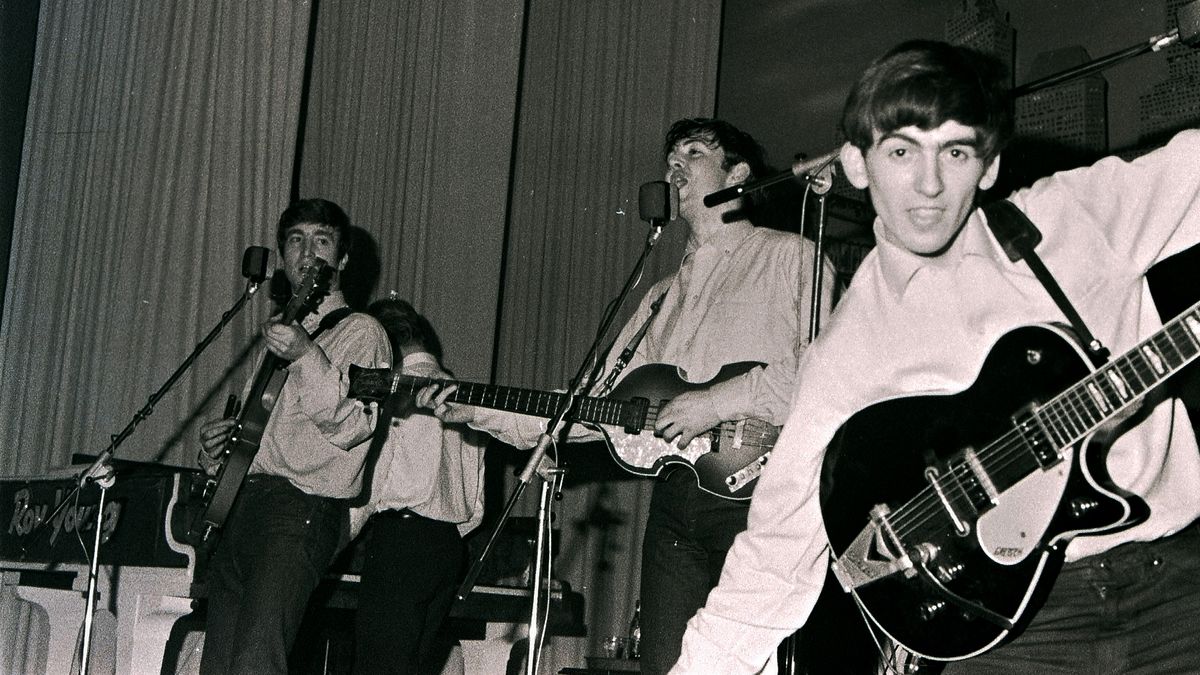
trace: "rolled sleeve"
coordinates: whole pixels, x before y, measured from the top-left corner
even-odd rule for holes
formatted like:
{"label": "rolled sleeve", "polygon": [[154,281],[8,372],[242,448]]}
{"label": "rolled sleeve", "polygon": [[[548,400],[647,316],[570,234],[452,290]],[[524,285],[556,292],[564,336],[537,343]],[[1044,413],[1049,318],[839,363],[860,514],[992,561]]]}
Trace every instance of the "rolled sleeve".
{"label": "rolled sleeve", "polygon": [[378,323],[366,315],[353,314],[343,319],[336,332],[330,331],[327,341],[322,340],[288,367],[289,377],[297,379],[300,409],[332,445],[347,450],[368,438],[373,431],[375,419],[372,408],[347,397],[349,390],[349,366],[353,364],[366,368],[387,367],[391,359],[390,347],[385,333]]}

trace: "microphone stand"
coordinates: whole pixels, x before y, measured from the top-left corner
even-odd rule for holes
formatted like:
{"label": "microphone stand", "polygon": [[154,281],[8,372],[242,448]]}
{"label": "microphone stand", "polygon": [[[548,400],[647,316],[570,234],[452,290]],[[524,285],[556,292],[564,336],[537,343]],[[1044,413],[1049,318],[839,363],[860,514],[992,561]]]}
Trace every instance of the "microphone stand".
{"label": "microphone stand", "polygon": [[[1195,45],[1200,35],[1195,34],[1181,35],[1180,28],[1175,28],[1164,34],[1154,36],[1143,42],[1083,64],[1013,88],[1009,93],[1010,98],[1014,99],[1045,88],[1101,70],[1147,52],[1156,52],[1181,41],[1189,45]],[[1192,2],[1193,7],[1200,3]]]}
{"label": "microphone stand", "polygon": [[[811,284],[808,341],[809,345],[815,340],[820,328],[820,313],[824,279],[823,274],[823,248],[826,220],[826,203],[825,194],[832,188],[832,159],[828,159],[820,169],[808,180],[802,204],[801,218],[802,228],[807,224],[808,193],[817,194],[818,206],[817,230],[813,239],[815,243]],[[778,669],[779,675],[796,675],[800,673],[798,660],[799,644],[799,631],[784,638],[777,650]]]}
{"label": "microphone stand", "polygon": [[80,675],[87,675],[88,670],[99,563],[98,561],[102,536],[101,532],[104,504],[108,490],[115,482],[115,471],[111,463],[120,444],[130,436],[139,424],[153,413],[155,406],[248,301],[258,290],[263,279],[254,276],[248,281],[246,289],[232,307],[224,313],[218,323],[196,346],[185,360],[149,398],[145,406],[137,412],[121,432],[112,436],[108,447],[98,455],[91,465],[77,476],[75,485],[50,514],[39,522],[28,535],[23,550],[27,550],[28,543],[42,531],[46,531],[46,527],[86,485],[92,482],[98,483],[101,489],[97,512],[96,528],[89,567],[83,639],[81,653]]}
{"label": "microphone stand", "polygon": [[539,624],[539,603],[542,592],[543,567],[550,565],[545,556],[552,519],[550,494],[556,500],[561,499],[561,481],[565,470],[557,468],[547,454],[556,437],[562,433],[570,423],[566,417],[586,387],[587,376],[600,352],[601,345],[619,310],[640,278],[650,252],[661,235],[665,220],[652,219],[650,233],[640,256],[617,298],[603,318],[594,340],[553,417],[549,420],[521,474],[485,546],[457,590],[455,598],[458,603],[464,601],[474,587],[485,561],[503,528],[509,519],[513,508],[535,475],[543,478],[541,499],[539,505],[534,572],[531,584],[531,603],[526,670],[527,675],[536,674],[536,665],[540,652],[541,628]]}
{"label": "microphone stand", "polygon": [[729,187],[709,194],[704,197],[703,202],[706,207],[712,207],[752,193],[782,182],[795,179],[812,186],[820,194],[824,194],[832,185],[831,177],[824,170],[839,158],[840,148],[810,160],[804,159],[797,160],[790,168],[758,180]]}
{"label": "microphone stand", "polygon": [[820,317],[821,301],[824,280],[823,273],[823,248],[825,235],[826,217],[826,193],[832,188],[832,174],[833,168],[831,164],[827,164],[817,175],[819,181],[810,183],[810,189],[812,193],[817,195],[818,207],[817,229],[814,239],[815,245],[812,274],[810,306],[810,322],[808,338],[810,344],[815,340],[820,329]]}
{"label": "microphone stand", "polygon": [[98,578],[101,534],[107,490],[115,483],[115,471],[109,463],[99,465],[93,464],[94,469],[98,472],[95,476],[90,475],[91,469],[85,473],[82,481],[94,480],[101,487],[97,506],[95,526],[96,532],[93,541],[92,553],[89,564],[85,606],[84,631],[81,649],[80,675],[87,675],[89,668],[90,654],[96,598],[97,594],[96,589]]}

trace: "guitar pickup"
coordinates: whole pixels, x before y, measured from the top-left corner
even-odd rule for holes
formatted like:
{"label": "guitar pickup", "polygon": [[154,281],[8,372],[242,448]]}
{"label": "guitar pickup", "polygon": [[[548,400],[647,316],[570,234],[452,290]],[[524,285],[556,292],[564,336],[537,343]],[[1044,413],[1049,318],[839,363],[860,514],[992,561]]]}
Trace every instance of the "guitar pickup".
{"label": "guitar pickup", "polygon": [[948,473],[955,478],[957,486],[961,492],[969,501],[977,514],[982,513],[999,503],[999,491],[993,482],[982,462],[973,448],[967,446],[959,456],[947,462]]}
{"label": "guitar pickup", "polygon": [[642,397],[636,397],[627,401],[622,408],[622,413],[617,423],[621,426],[624,432],[631,435],[640,433],[645,427],[649,406],[649,399]]}
{"label": "guitar pickup", "polygon": [[1020,435],[1028,451],[1033,457],[1042,470],[1047,470],[1061,461],[1062,457],[1050,431],[1040,415],[1040,407],[1035,403],[1031,403],[1011,418],[1015,429]]}

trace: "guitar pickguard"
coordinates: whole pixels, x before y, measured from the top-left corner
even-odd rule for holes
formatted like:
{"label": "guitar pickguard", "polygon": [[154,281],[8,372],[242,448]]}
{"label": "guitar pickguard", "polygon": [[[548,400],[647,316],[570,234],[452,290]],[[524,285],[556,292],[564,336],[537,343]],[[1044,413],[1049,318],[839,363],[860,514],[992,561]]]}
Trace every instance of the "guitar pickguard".
{"label": "guitar pickguard", "polygon": [[976,523],[976,536],[981,551],[997,564],[1012,565],[1022,562],[1037,552],[1039,547],[1046,539],[1048,528],[1058,507],[1075,460],[1074,455],[1067,455],[1061,463],[1047,470],[1032,474],[1005,492],[994,507],[980,516]]}
{"label": "guitar pickguard", "polygon": [[651,470],[655,473],[671,460],[693,464],[711,450],[711,443],[707,438],[697,437],[685,449],[680,449],[649,432],[638,434],[627,434],[615,427],[604,427],[603,430],[608,438],[614,455],[629,469],[642,469]]}

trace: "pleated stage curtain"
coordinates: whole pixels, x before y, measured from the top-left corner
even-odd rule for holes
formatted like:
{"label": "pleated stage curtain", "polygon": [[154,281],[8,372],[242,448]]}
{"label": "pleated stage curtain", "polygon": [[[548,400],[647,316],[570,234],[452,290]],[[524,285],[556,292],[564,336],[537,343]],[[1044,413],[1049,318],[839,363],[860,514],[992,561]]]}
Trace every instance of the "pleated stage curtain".
{"label": "pleated stage curtain", "polygon": [[[604,2],[530,1],[496,360],[496,382],[541,389],[560,388],[575,374],[609,302],[615,298],[641,252],[649,227],[638,218],[638,188],[642,183],[664,178],[662,139],[671,122],[681,117],[712,116],[715,101],[722,3],[718,0],[616,0]],[[586,595],[589,637],[583,640],[550,640],[543,673],[565,665],[581,666],[586,655],[598,655],[604,635],[626,633],[638,592],[641,543],[651,484],[647,479],[601,480],[584,470],[569,470],[563,500],[555,505],[561,542],[555,575]],[[651,283],[677,267],[685,239],[681,226],[665,231],[630,302],[635,304]],[[516,511],[532,517],[539,498],[535,480]],[[618,329],[632,303],[615,324]]]}
{"label": "pleated stage curtain", "polygon": [[[300,196],[322,196],[340,202],[378,244],[380,273],[374,296],[394,290],[428,315],[445,343],[448,363],[462,379],[538,388],[561,388],[576,370],[607,304],[617,293],[641,250],[648,229],[637,217],[637,186],[662,177],[661,137],[673,119],[713,113],[722,7],[721,0],[417,0],[406,2],[331,0],[290,0],[167,2],[97,1],[84,3],[43,2],[8,285],[0,334],[0,475],[39,475],[81,453],[101,452],[240,295],[240,254],[249,244],[273,247],[276,218],[289,199],[296,165]],[[589,637],[551,639],[542,672],[553,672],[598,653],[602,636],[626,631],[638,586],[638,559],[649,491],[646,480],[600,480],[584,472],[570,474],[557,523],[561,538],[555,575],[586,595]],[[117,452],[123,458],[193,466],[196,430],[249,375],[244,353],[269,305],[264,293],[251,301]],[[0,672],[40,672],[45,664],[35,650],[47,627],[7,591],[0,599]],[[661,240],[634,297],[677,264],[684,234],[677,227]],[[533,515],[539,494],[534,484],[516,514]],[[309,90],[303,87],[310,28],[313,50]],[[498,467],[491,481],[507,479],[511,467]]]}
{"label": "pleated stage curtain", "polygon": [[319,6],[311,91],[301,162],[301,194],[330,197],[347,208],[353,221],[368,231],[378,244],[381,272],[374,296],[396,292],[429,318],[444,344],[447,364],[459,378],[478,382],[490,377],[504,232],[524,8],[524,0],[323,0]]}
{"label": "pleated stage curtain", "polygon": [[[240,259],[246,245],[274,246],[274,223],[288,200],[310,12],[310,4],[293,0],[161,2],[109,0],[83,3],[42,2],[0,347],[0,475],[37,474],[68,463],[73,453],[99,454],[241,294]],[[195,465],[195,422],[242,384],[236,361],[269,308],[264,293],[252,301],[118,449],[118,458]],[[0,600],[0,672],[39,673],[45,666],[32,651],[45,624],[7,591]]]}

